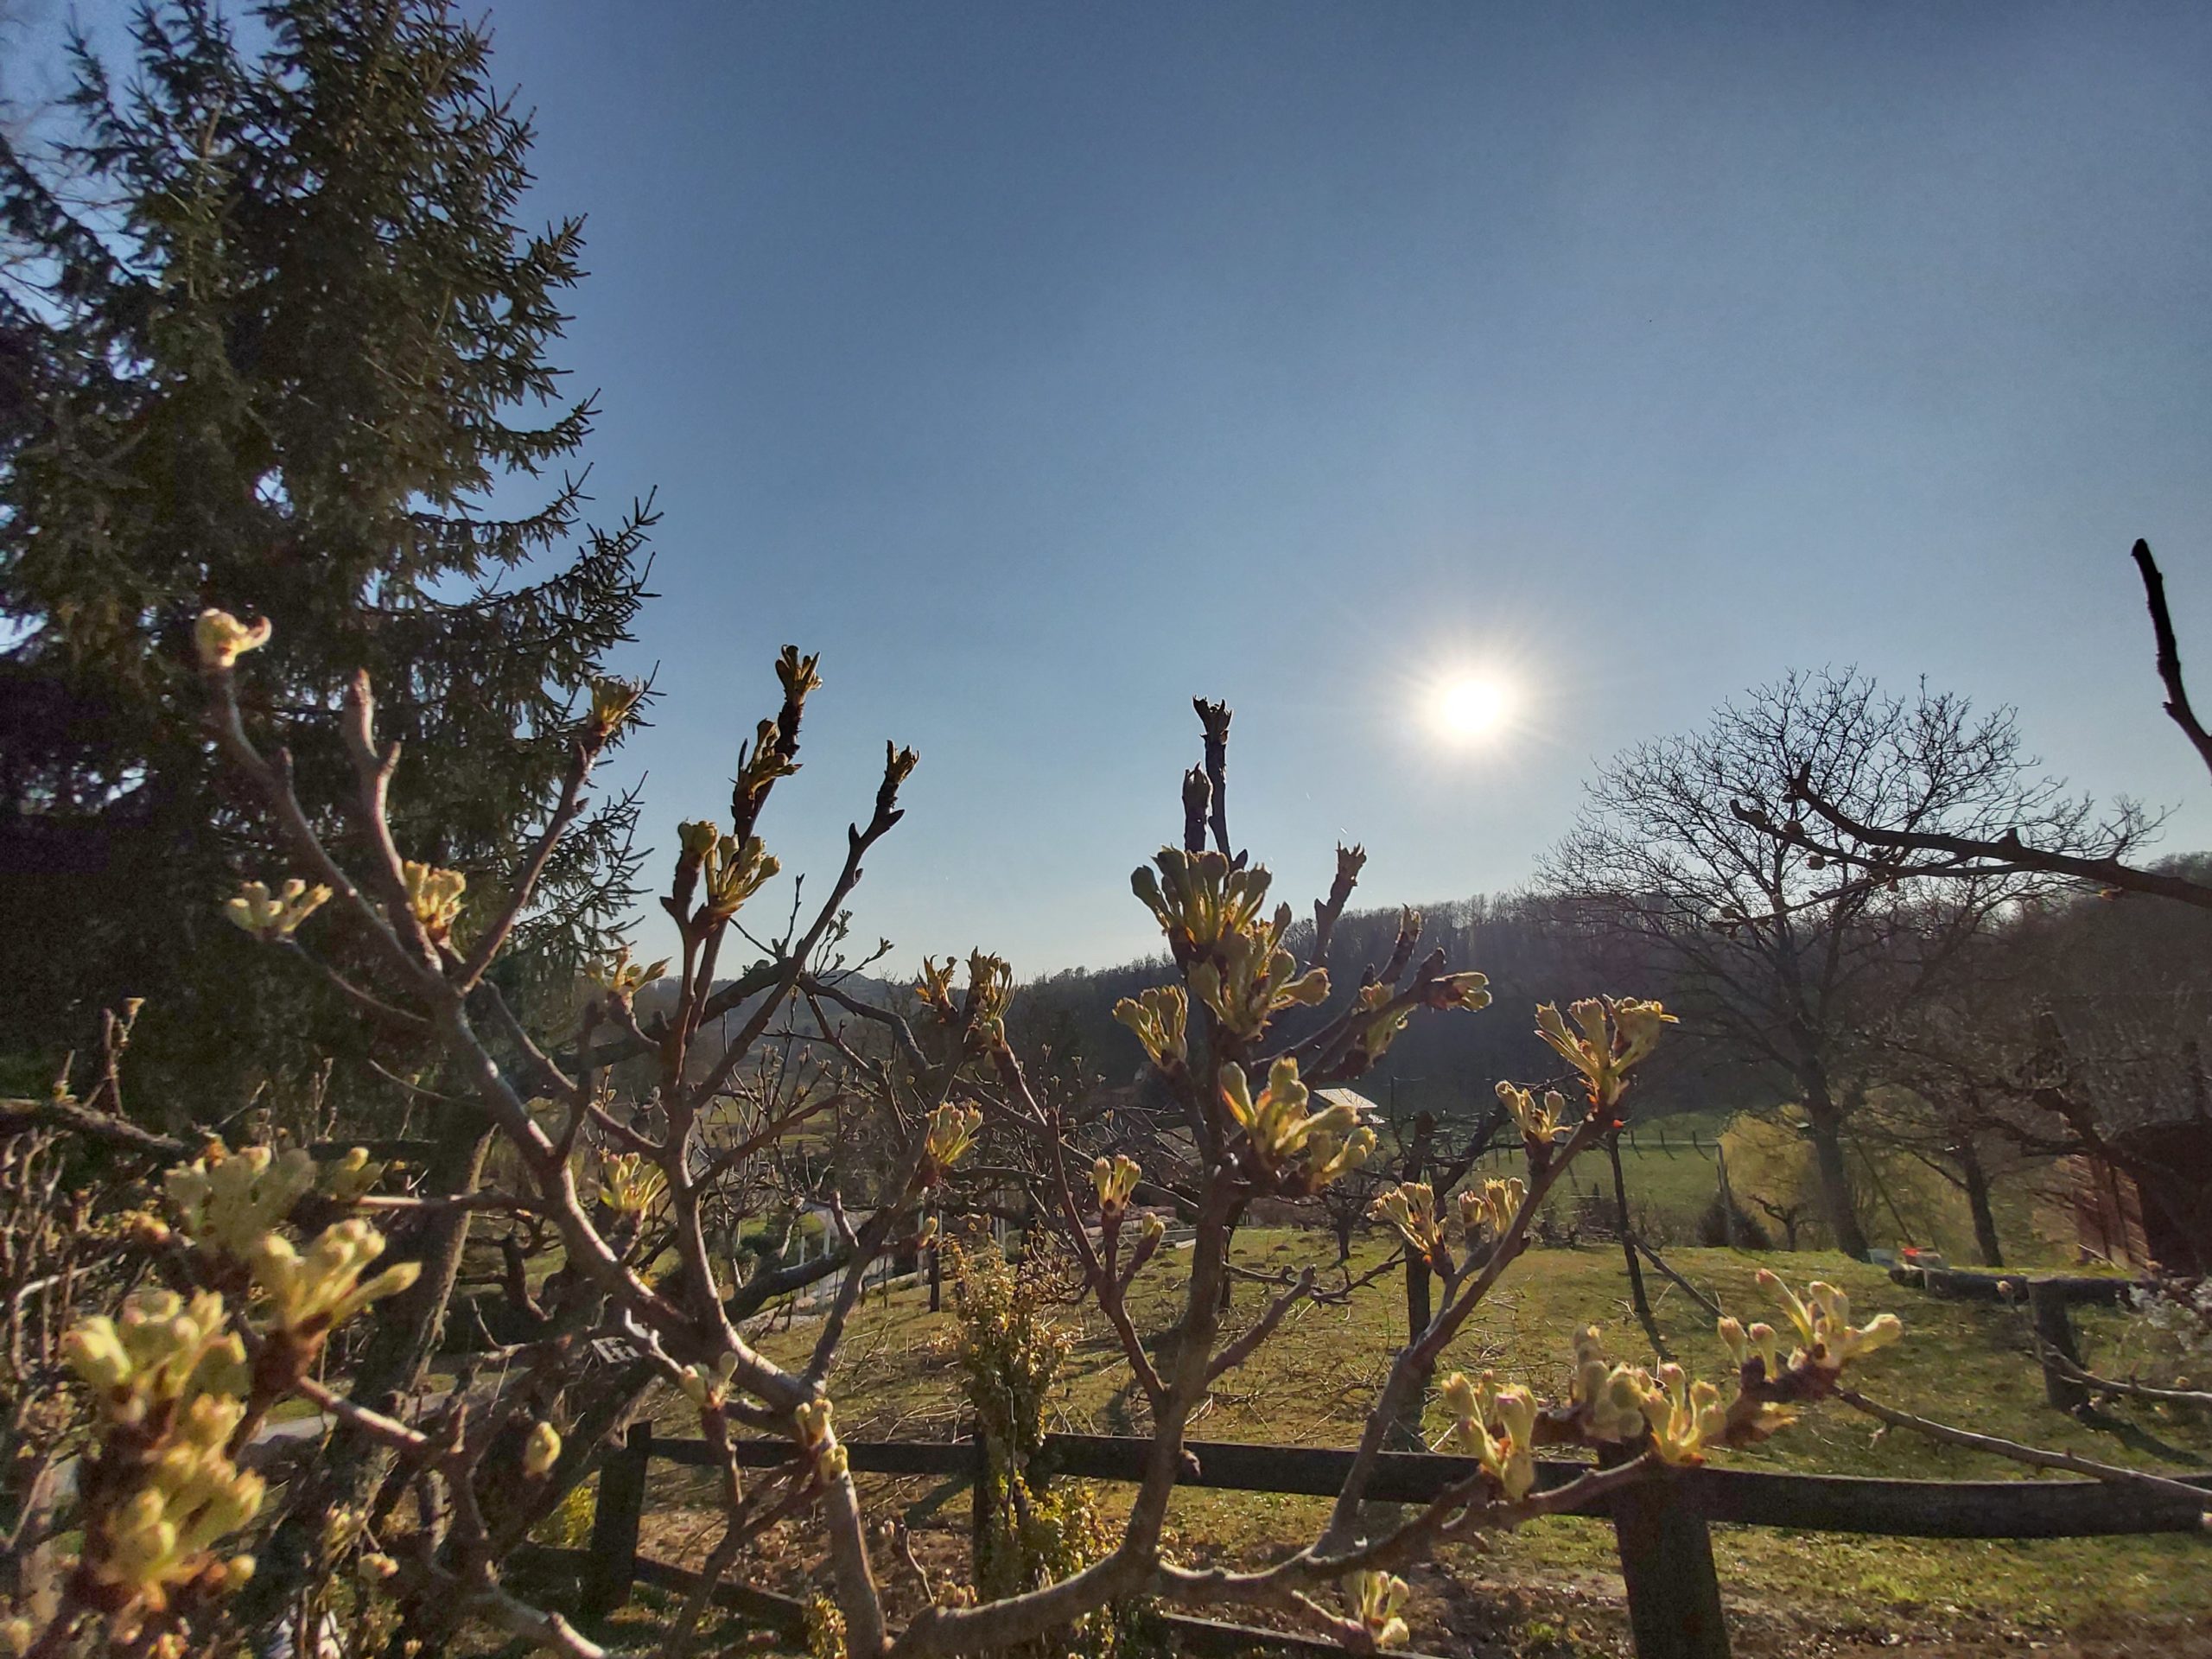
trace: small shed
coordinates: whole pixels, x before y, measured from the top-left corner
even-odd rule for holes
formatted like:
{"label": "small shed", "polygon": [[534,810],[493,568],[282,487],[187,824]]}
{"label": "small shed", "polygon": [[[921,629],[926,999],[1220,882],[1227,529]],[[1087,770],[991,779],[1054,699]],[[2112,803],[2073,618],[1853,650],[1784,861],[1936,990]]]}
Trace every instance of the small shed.
{"label": "small shed", "polygon": [[2157,1265],[2171,1273],[2198,1275],[2212,1270],[2212,1121],[2202,1119],[2145,1125],[2107,1137],[2106,1151],[2093,1150],[2069,1159],[2077,1245],[2082,1258],[2136,1271]]}

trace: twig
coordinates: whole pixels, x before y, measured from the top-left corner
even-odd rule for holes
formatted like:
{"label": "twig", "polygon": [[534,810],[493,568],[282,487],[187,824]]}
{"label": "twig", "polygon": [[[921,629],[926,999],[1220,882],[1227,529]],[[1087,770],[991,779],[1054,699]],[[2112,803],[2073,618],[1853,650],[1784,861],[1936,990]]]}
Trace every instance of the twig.
{"label": "twig", "polygon": [[2212,1511],[2212,1491],[2179,1480],[2103,1463],[2072,1453],[2052,1451],[1951,1427],[1878,1403],[1852,1389],[1839,1389],[1836,1397],[1860,1411],[1891,1425],[1911,1429],[1931,1439],[2037,1467],[2064,1469],[2112,1484],[2135,1486],[2168,1497],[2183,1497]]}
{"label": "twig", "polygon": [[2055,1367],[2064,1376],[2096,1392],[2110,1395],[2139,1398],[2157,1402],[2212,1408],[2212,1391],[2160,1388],[2135,1382],[2106,1378],[2087,1371],[2062,1355],[2052,1351],[2038,1339],[2038,1351],[2044,1363]]}
{"label": "twig", "polygon": [[2209,768],[2212,770],[2212,737],[2193,711],[2183,683],[2175,632],[2165,597],[2163,578],[2145,540],[2137,539],[2130,553],[2141,575],[2154,633],[2157,671],[2168,696],[2164,709],[2183,730]]}
{"label": "twig", "polygon": [[1664,1277],[1681,1289],[1717,1320],[1723,1316],[1723,1310],[1718,1303],[1700,1292],[1689,1281],[1664,1261],[1657,1252],[1631,1230],[1624,1228],[1628,1240],[1651,1264]]}

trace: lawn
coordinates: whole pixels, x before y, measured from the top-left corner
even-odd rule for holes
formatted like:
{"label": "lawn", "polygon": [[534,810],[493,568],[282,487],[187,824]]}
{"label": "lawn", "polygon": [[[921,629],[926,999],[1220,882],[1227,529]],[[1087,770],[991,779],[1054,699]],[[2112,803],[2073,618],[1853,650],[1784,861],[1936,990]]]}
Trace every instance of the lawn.
{"label": "lawn", "polygon": [[[2212,1618],[2212,1556],[2198,1537],[1970,1543],[1866,1539],[1721,1527],[1714,1544],[1741,1654],[1836,1651],[1838,1641],[1921,1642],[1924,1651],[1966,1652],[2107,1634],[2125,1651],[2164,1651]],[[2125,1465],[2199,1465],[2212,1458],[2212,1426],[2180,1411],[2136,1410],[2131,1435],[2085,1426],[2049,1408],[2016,1317],[1990,1305],[1942,1301],[1893,1285],[1882,1272],[1835,1255],[1758,1256],[1726,1250],[1682,1249],[1669,1257],[1689,1279],[1747,1320],[1774,1312],[1753,1279],[1763,1260],[1799,1281],[1823,1276],[1847,1289],[1859,1310],[1897,1312],[1909,1337],[1867,1362],[1859,1380],[1871,1397],[1923,1414]],[[1606,1524],[1567,1519],[1454,1550],[1416,1577],[1415,1646],[1446,1652],[1614,1652],[1624,1639],[1617,1560]],[[1192,1428],[1194,1439],[1349,1446],[1406,1323],[1402,1288],[1392,1276],[1339,1306],[1308,1306],[1217,1392]],[[1472,1319],[1449,1363],[1560,1389],[1570,1332],[1599,1322],[1622,1357],[1643,1357],[1649,1348],[1625,1308],[1619,1257],[1611,1247],[1531,1251]],[[873,1296],[855,1325],[834,1387],[842,1431],[850,1439],[952,1437],[963,1415],[949,1313],[930,1314],[921,1291]],[[1921,1440],[1830,1405],[1759,1450],[1720,1455],[1742,1466],[1936,1478],[2006,1478],[2030,1473],[2016,1465]],[[1254,1562],[1312,1538],[1326,1508],[1324,1500],[1192,1491],[1178,1496],[1172,1520],[1185,1559]],[[1077,1319],[1081,1335],[1052,1410],[1057,1426],[1073,1431],[1126,1433],[1141,1428],[1141,1410],[1103,1325]],[[940,1483],[881,1481],[883,1497],[907,1508],[918,1547],[954,1570],[966,1499]],[[647,1538],[686,1555],[703,1547],[707,1516],[696,1478],[667,1466],[658,1474]],[[1681,1292],[1655,1281],[1658,1325],[1672,1352],[1696,1372],[1716,1376],[1725,1363],[1707,1319]],[[1318,1233],[1251,1230],[1239,1236],[1239,1261],[1265,1270],[1326,1262],[1331,1249]],[[1150,1268],[1132,1300],[1137,1326],[1149,1334],[1169,1325],[1187,1257],[1171,1255]],[[2127,1363],[2127,1317],[2098,1309],[2078,1316],[2090,1363]],[[793,1359],[810,1347],[816,1328],[804,1320],[760,1338],[771,1353]],[[658,1408],[664,1433],[696,1433],[672,1397]],[[1231,1324],[1255,1316],[1262,1289],[1243,1284]],[[1354,1255],[1355,1271],[1378,1261],[1385,1246],[1370,1239]],[[1110,1513],[1127,1491],[1102,1485],[1096,1500]]]}

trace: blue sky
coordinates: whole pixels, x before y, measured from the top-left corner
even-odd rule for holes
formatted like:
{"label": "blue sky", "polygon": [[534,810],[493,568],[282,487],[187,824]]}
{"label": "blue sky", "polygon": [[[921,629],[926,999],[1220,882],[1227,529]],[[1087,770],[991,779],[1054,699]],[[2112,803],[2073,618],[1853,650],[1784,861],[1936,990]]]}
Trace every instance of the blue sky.
{"label": "blue sky", "polygon": [[[1138,955],[1152,940],[1126,874],[1178,824],[1176,779],[1196,754],[1195,692],[1233,703],[1232,826],[1303,907],[1340,836],[1369,846],[1368,902],[1424,901],[1516,885],[1567,823],[1594,761],[1789,668],[1840,664],[2017,706],[2028,743],[2081,789],[2180,804],[2168,846],[2212,845],[2212,793],[2159,707],[2129,542],[2151,538],[2212,697],[2212,9],[2072,5],[594,4],[532,0],[494,7],[499,71],[537,111],[539,212],[588,214],[590,270],[561,357],[602,400],[594,480],[607,511],[659,486],[658,590],[630,665],[657,664],[665,702],[634,748],[653,823],[725,811],[735,743],[772,705],[771,657],[786,639],[823,654],[806,757],[765,826],[787,865],[829,873],[890,737],[921,750],[907,820],[872,861],[855,925],[919,955],[985,944],[1028,973]],[[1474,749],[1440,745],[1421,711],[1440,675],[1491,672],[1520,692],[1513,730]]]}

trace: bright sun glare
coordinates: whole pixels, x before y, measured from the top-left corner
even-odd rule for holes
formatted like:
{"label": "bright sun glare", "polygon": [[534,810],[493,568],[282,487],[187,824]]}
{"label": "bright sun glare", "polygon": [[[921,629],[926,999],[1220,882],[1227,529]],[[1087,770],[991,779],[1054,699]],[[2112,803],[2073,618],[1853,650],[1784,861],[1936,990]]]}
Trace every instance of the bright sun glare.
{"label": "bright sun glare", "polygon": [[1465,741],[1488,735],[1497,728],[1508,710],[1509,699],[1505,688],[1495,680],[1465,677],[1446,685],[1438,698],[1435,711],[1439,725],[1447,735]]}

